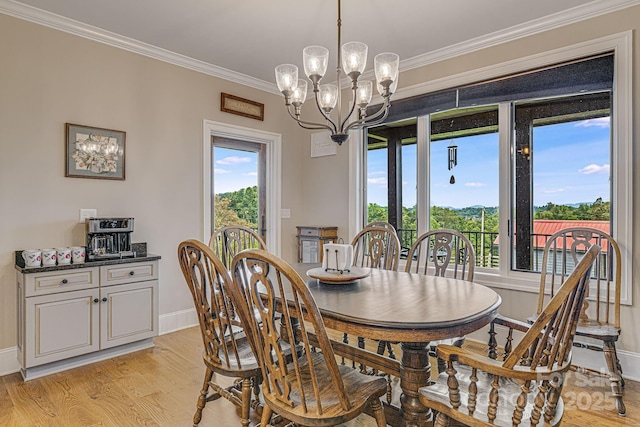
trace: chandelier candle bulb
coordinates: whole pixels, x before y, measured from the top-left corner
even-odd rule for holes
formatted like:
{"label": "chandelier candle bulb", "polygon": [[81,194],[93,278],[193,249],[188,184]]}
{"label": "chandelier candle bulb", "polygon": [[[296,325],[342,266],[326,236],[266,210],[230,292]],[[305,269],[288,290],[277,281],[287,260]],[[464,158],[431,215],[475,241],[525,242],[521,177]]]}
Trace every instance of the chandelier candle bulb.
{"label": "chandelier candle bulb", "polygon": [[[291,97],[291,101],[294,106],[299,110],[300,106],[305,102],[307,93],[307,82],[304,80],[298,80],[297,88],[296,86]],[[297,114],[299,115],[299,111]]]}
{"label": "chandelier candle bulb", "polygon": [[277,85],[279,89],[285,96],[286,101],[289,102],[289,97],[290,98],[297,85],[298,79],[298,70],[297,66],[290,64],[284,64],[276,67],[276,77]]}
{"label": "chandelier candle bulb", "polygon": [[329,50],[321,46],[308,46],[303,51],[303,61],[305,74],[314,84],[314,88],[322,77],[325,75],[328,63]]}
{"label": "chandelier candle bulb", "polygon": [[372,96],[372,81],[362,81],[360,85],[357,90],[356,104],[361,110],[366,108],[371,100]]}

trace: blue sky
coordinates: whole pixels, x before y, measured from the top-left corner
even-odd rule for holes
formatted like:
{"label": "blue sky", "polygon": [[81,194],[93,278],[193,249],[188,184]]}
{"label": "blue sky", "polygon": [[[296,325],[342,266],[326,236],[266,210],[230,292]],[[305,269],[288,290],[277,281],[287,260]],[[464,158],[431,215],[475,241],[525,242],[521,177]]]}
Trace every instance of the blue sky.
{"label": "blue sky", "polygon": [[[543,126],[534,128],[533,162],[534,184],[534,205],[541,206],[551,202],[555,204],[569,204],[594,201],[598,197],[609,200],[610,131],[608,117],[556,125]],[[458,147],[458,164],[450,172],[447,167],[447,147],[451,144],[450,140],[434,142],[431,146],[431,195],[432,205],[460,208],[475,205],[498,206],[498,134],[491,134],[457,139],[455,143]],[[386,150],[369,151],[368,166],[368,201],[387,206]],[[403,149],[403,205],[410,207],[416,204],[416,183],[415,179],[416,151],[414,145]],[[448,183],[452,173],[455,177],[455,184]]]}
{"label": "blue sky", "polygon": [[229,192],[257,185],[257,153],[223,148],[218,147],[214,147],[214,163],[213,167],[214,175],[214,194]]}

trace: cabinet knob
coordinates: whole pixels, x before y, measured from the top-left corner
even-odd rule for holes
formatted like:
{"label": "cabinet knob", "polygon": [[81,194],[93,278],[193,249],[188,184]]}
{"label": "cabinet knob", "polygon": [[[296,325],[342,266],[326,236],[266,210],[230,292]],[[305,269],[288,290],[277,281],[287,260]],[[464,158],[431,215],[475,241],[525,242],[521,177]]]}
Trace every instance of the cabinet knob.
{"label": "cabinet knob", "polygon": [[102,302],[107,302],[108,299],[105,297],[103,297],[102,300]]}
{"label": "cabinet knob", "polygon": [[98,303],[99,301],[98,297],[97,299],[96,297],[93,301],[94,303]]}
{"label": "cabinet knob", "polygon": [[134,271],[130,271],[129,274],[129,276],[134,276],[135,274],[135,272]]}
{"label": "cabinet knob", "polygon": [[67,284],[68,282],[68,280],[66,279],[62,279],[61,282],[61,284]]}

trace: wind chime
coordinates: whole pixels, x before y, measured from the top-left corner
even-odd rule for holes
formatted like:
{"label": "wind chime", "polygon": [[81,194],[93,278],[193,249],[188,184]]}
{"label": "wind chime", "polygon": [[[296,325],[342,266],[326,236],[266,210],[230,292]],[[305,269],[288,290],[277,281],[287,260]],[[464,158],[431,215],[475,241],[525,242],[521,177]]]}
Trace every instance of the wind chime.
{"label": "wind chime", "polygon": [[[448,170],[452,170],[457,164],[457,145],[454,144],[452,139],[451,144],[451,145],[448,146]],[[450,178],[450,184],[455,184],[455,178],[453,174],[453,172]]]}

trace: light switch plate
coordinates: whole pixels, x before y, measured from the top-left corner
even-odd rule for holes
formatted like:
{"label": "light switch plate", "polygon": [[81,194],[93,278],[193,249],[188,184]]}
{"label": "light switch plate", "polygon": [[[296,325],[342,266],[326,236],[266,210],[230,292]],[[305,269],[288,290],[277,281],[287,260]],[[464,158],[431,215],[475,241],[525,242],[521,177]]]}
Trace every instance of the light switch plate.
{"label": "light switch plate", "polygon": [[291,218],[291,210],[289,209],[281,209],[281,218],[286,219]]}
{"label": "light switch plate", "polygon": [[85,219],[88,218],[97,217],[97,209],[80,209],[79,214],[79,222],[81,223],[85,223]]}

